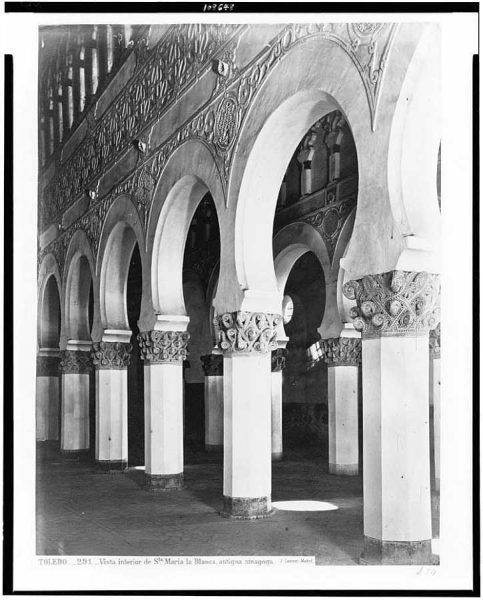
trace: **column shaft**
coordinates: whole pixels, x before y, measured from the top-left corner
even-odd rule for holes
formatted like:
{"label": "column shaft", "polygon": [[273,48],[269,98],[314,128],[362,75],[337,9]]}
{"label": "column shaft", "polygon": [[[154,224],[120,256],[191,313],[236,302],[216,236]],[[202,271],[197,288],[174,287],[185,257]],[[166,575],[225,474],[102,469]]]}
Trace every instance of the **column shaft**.
{"label": "column shaft", "polygon": [[440,368],[441,359],[434,357],[430,361],[430,382],[429,386],[430,398],[430,404],[433,408],[433,434],[434,456],[434,467],[435,487],[436,491],[440,489],[440,437],[441,415],[440,390],[441,383]]}
{"label": "column shaft", "polygon": [[[93,344],[93,361],[96,368],[96,449],[95,456],[99,467],[106,470],[113,470],[126,469],[128,462],[128,445],[127,368],[130,360],[131,344],[125,342],[103,341]],[[125,334],[122,339],[128,339],[129,334]]]}
{"label": "column shaft", "polygon": [[224,488],[224,513],[231,516],[254,518],[265,515],[271,510],[271,383],[270,354],[252,354],[224,356]]}
{"label": "column shaft", "polygon": [[60,386],[59,365],[59,356],[39,355],[37,359],[36,398],[36,441],[57,441],[59,438],[59,432],[60,428],[59,417]]}
{"label": "column shaft", "polygon": [[271,372],[271,416],[272,438],[271,452],[272,456],[272,460],[281,460],[283,455],[282,415],[282,371]]}
{"label": "column shaft", "polygon": [[215,450],[221,450],[223,446],[223,375],[209,375],[205,377],[205,447],[208,451]]}
{"label": "column shaft", "polygon": [[359,367],[341,365],[337,366],[328,366],[328,403],[329,425],[329,472],[333,474],[346,475],[357,475],[359,458],[358,439],[359,435],[358,426],[358,373]]}
{"label": "column shaft", "polygon": [[[190,336],[187,332],[170,329],[141,332],[138,336],[142,358],[145,362],[144,370],[145,402],[145,467],[146,483],[151,490],[168,491],[182,489],[184,476],[183,438],[184,400],[183,361],[187,359],[187,344]],[[163,327],[187,326],[189,320],[185,317],[179,317],[176,322],[163,321]]]}

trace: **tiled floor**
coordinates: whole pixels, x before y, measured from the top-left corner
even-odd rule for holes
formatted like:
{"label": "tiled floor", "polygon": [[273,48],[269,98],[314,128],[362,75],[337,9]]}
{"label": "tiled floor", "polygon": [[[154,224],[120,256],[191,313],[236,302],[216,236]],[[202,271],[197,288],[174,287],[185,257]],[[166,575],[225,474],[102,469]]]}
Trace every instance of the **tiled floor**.
{"label": "tiled floor", "polygon": [[307,457],[295,452],[287,453],[284,460],[273,464],[272,502],[309,500],[334,504],[338,509],[310,511],[277,510],[270,518],[257,521],[230,520],[220,516],[222,492],[222,458],[202,451],[187,453],[185,461],[185,489],[177,492],[153,493],[143,488],[144,476],[142,471],[130,470],[117,474],[98,472],[92,463],[64,458],[51,448],[38,449],[37,518],[37,553],[51,555],[147,555],[151,556],[276,555],[314,555],[318,564],[341,565],[357,564],[362,550],[362,477],[341,477],[328,474],[326,459],[322,456]]}

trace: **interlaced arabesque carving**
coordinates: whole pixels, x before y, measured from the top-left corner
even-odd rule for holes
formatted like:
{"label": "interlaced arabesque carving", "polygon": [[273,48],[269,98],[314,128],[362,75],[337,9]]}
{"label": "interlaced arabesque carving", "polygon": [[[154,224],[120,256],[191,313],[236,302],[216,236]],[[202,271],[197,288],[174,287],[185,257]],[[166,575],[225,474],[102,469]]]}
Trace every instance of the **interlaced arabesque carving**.
{"label": "interlaced arabesque carving", "polygon": [[324,360],[330,366],[355,366],[360,364],[361,360],[361,340],[357,338],[344,338],[334,338],[322,339],[317,343],[321,349]]}
{"label": "interlaced arabesque carving", "polygon": [[172,104],[183,89],[193,82],[203,68],[207,68],[210,59],[238,29],[238,25],[218,24],[209,25],[195,24],[171,26],[159,43],[150,52],[144,43],[145,55],[144,63],[121,93],[63,167],[45,194],[46,202],[42,209],[47,212],[47,220],[51,221],[73,201],[75,197],[84,191],[91,180],[111,163],[115,156],[126,149],[138,133]]}
{"label": "interlaced arabesque carving", "polygon": [[436,328],[430,331],[429,338],[430,355],[434,358],[440,358],[441,348],[440,336],[441,332],[441,327],[439,322]]}
{"label": "interlaced arabesque carving", "polygon": [[132,348],[131,343],[119,342],[105,342],[101,341],[93,344],[92,359],[94,365],[96,369],[123,369],[129,366]]}
{"label": "interlaced arabesque carving", "polygon": [[36,372],[37,376],[47,376],[54,377],[59,375],[60,360],[59,356],[49,356],[37,355],[37,367]]}
{"label": "interlaced arabesque carving", "polygon": [[[159,148],[150,148],[134,172],[97,202],[60,237],[67,238],[78,228],[84,228],[96,252],[101,227],[107,210],[114,199],[123,193],[130,194],[136,206],[142,223],[146,227],[155,185],[169,157],[183,143],[189,139],[199,139],[210,146],[223,175],[222,182],[227,185],[236,140],[254,96],[268,75],[290,50],[298,44],[313,37],[321,37],[333,41],[350,55],[364,83],[374,127],[382,72],[397,24],[379,24],[372,30],[352,24],[333,24],[291,24],[286,26],[254,60],[225,86],[221,86],[211,99],[166,141]],[[52,222],[58,214],[66,209],[114,160],[135,135],[161,114],[174,101],[182,86],[188,86],[205,63],[216,54],[236,31],[236,26],[185,26],[173,28],[174,44],[161,41],[146,62],[88,137],[65,164],[58,169],[59,173],[52,185],[45,190],[44,196],[49,202],[41,210],[49,210],[47,221]],[[335,214],[330,216],[324,225],[328,232],[332,231]],[[56,240],[54,252],[62,253],[67,244]],[[46,246],[39,260],[52,249]],[[197,54],[195,47],[199,42],[201,51]]]}
{"label": "interlaced arabesque carving", "polygon": [[330,259],[332,260],[340,233],[349,215],[356,204],[356,199],[351,197],[336,204],[326,205],[322,207],[315,212],[304,217],[304,221],[316,228],[325,241]]}
{"label": "interlaced arabesque carving", "polygon": [[280,372],[285,368],[286,364],[287,348],[278,348],[272,351],[271,356],[271,372]]}
{"label": "interlaced arabesque carving", "polygon": [[65,373],[85,374],[90,372],[92,367],[91,357],[89,351],[65,350],[61,352],[60,359],[60,369]]}
{"label": "interlaced arabesque carving", "polygon": [[218,346],[225,352],[268,352],[277,348],[276,337],[277,333],[276,328],[280,325],[282,318],[280,315],[263,313],[255,313],[243,311],[226,313],[215,318],[215,324],[218,325],[219,330],[218,334],[219,340]]}
{"label": "interlaced arabesque carving", "polygon": [[411,272],[398,270],[376,275],[368,275],[356,281],[350,281],[345,284],[343,290],[346,297],[357,302],[357,307],[351,308],[351,315],[355,328],[362,333],[364,337],[375,337],[383,335],[393,335],[426,334],[438,324],[440,317],[439,301],[440,293],[439,276],[425,272]]}
{"label": "interlaced arabesque carving", "polygon": [[190,337],[188,332],[174,331],[161,331],[153,330],[151,331],[141,332],[137,337],[141,351],[141,358],[147,362],[158,363],[162,363],[171,362],[180,363],[188,357],[187,345]]}
{"label": "interlaced arabesque carving", "polygon": [[219,354],[209,354],[200,357],[202,364],[203,370],[206,376],[223,376],[223,356]]}

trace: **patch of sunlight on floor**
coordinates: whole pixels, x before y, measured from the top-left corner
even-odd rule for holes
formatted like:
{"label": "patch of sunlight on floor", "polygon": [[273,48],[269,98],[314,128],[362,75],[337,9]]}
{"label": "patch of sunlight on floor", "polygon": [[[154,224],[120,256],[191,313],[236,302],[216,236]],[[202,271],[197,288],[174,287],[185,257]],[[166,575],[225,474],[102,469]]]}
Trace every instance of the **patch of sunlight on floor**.
{"label": "patch of sunlight on floor", "polygon": [[272,506],[278,510],[287,511],[304,511],[308,512],[337,510],[339,507],[331,503],[311,500],[296,500],[292,501],[286,501],[272,502]]}
{"label": "patch of sunlight on floor", "polygon": [[440,556],[440,539],[438,538],[433,538],[432,541],[431,547],[432,549],[432,553],[438,556]]}
{"label": "patch of sunlight on floor", "polygon": [[136,466],[131,468],[134,470],[146,471],[145,470],[145,466]]}

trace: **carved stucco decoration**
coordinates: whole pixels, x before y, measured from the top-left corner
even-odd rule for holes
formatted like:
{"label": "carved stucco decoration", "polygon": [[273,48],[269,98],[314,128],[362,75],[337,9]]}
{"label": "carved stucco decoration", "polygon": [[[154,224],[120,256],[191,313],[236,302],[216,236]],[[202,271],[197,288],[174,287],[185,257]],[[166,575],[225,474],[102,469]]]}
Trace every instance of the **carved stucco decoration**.
{"label": "carved stucco decoration", "polygon": [[326,363],[330,366],[356,366],[360,364],[361,360],[361,340],[357,338],[329,338],[320,340],[318,344],[322,352],[323,357]]}
{"label": "carved stucco decoration", "polygon": [[[222,85],[218,83],[209,102],[196,113],[160,147],[149,150],[135,172],[100,201],[109,204],[118,193],[129,193],[137,207],[142,223],[146,227],[155,185],[169,157],[187,139],[199,139],[209,146],[220,169],[225,189],[229,176],[235,143],[254,94],[274,67],[293,47],[316,35],[334,41],[350,55],[364,82],[374,129],[377,104],[382,74],[392,40],[396,31],[397,24],[341,24],[291,24],[285,27],[259,56],[240,72],[236,68],[236,43],[232,40],[238,26],[217,26],[185,25],[172,28],[170,37],[164,38],[150,54],[146,62],[66,164],[59,168],[57,176],[44,195],[48,200],[40,210],[48,212],[46,221],[52,222],[59,213],[65,210],[100,172],[108,167],[132,140],[134,136],[161,115],[182,90],[190,84],[213,57],[218,55],[231,61],[229,77]],[[94,240],[98,226],[88,226],[94,207],[83,217],[90,239]],[[97,240],[91,243],[97,247]]]}
{"label": "carved stucco decoration", "polygon": [[61,352],[60,359],[60,363],[59,367],[62,372],[66,373],[85,374],[90,372],[92,367],[91,356],[89,352],[72,350],[65,350]]}
{"label": "carved stucco decoration", "polygon": [[441,352],[441,344],[440,337],[441,331],[440,322],[435,329],[431,330],[429,336],[429,340],[430,356],[433,358],[440,358]]}
{"label": "carved stucco decoration", "polygon": [[41,209],[47,213],[47,220],[52,221],[58,213],[66,209],[99,173],[110,166],[116,157],[132,143],[132,139],[172,104],[183,90],[193,83],[203,70],[207,68],[210,60],[217,52],[223,49],[228,39],[240,28],[236,25],[220,24],[207,25],[197,24],[173,25],[155,47],[148,52],[145,44],[146,57],[129,83],[89,133],[67,162],[59,168],[57,176],[49,186],[46,195],[48,203]]}
{"label": "carved stucco decoration", "polygon": [[225,313],[215,318],[215,325],[219,327],[218,336],[218,345],[224,352],[260,352],[264,353],[277,349],[276,337],[277,333],[277,328],[280,324],[282,319],[281,315],[262,313],[255,313],[243,311]]}
{"label": "carved stucco decoration", "polygon": [[154,330],[139,333],[137,337],[141,351],[141,356],[142,360],[152,363],[181,363],[188,357],[187,346],[190,337],[188,332],[174,331],[159,331]]}
{"label": "carved stucco decoration", "polygon": [[356,300],[357,306],[351,309],[354,326],[365,338],[370,337],[428,334],[429,330],[436,327],[440,318],[439,300],[440,296],[439,275],[423,272],[391,271],[383,274],[365,276],[361,279],[347,282],[343,289],[344,295],[351,300]]}
{"label": "carved stucco decoration", "polygon": [[332,198],[327,194],[328,203],[315,212],[310,214],[303,218],[304,221],[316,228],[324,240],[331,260],[333,259],[336,245],[341,231],[348,217],[356,204],[356,198],[349,198],[337,204],[332,204]]}
{"label": "carved stucco decoration", "polygon": [[200,357],[202,364],[203,370],[206,376],[223,376],[223,356],[219,354],[208,354]]}
{"label": "carved stucco decoration", "polygon": [[112,370],[117,369],[124,369],[129,366],[132,348],[131,343],[117,342],[101,342],[93,343],[92,350],[92,361],[96,369],[108,369]]}
{"label": "carved stucco decoration", "polygon": [[278,348],[272,351],[271,356],[271,372],[281,372],[286,366],[287,348]]}

